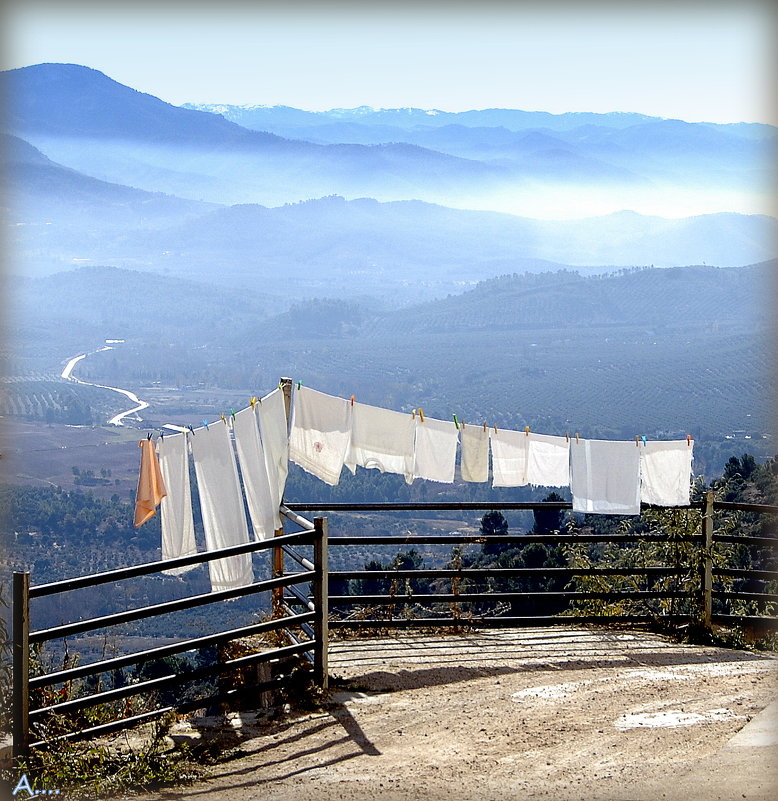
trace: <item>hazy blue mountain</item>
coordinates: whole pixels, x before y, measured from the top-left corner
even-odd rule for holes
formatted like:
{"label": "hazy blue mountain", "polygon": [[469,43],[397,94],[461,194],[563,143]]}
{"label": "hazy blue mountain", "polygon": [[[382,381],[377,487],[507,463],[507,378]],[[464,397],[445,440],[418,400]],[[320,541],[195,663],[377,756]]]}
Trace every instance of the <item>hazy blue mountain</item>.
{"label": "hazy blue mountain", "polygon": [[179,108],[115,82],[98,71],[75,65],[44,64],[0,73],[0,86],[9,107],[5,122],[9,132],[25,138],[52,159],[94,177],[152,191],[161,191],[189,198],[225,202],[256,201],[283,202],[339,191],[343,193],[412,195],[426,190],[449,193],[470,182],[489,183],[504,181],[501,173],[488,165],[425,150],[402,143],[372,147],[343,145],[323,146],[248,130],[211,113]]}
{"label": "hazy blue mountain", "polygon": [[[87,231],[104,233],[109,229],[118,227],[124,232],[128,226],[139,228],[167,225],[206,213],[215,208],[214,204],[186,200],[159,193],[152,193],[113,183],[104,182],[55,163],[30,144],[16,137],[0,133],[0,146],[4,155],[8,182],[5,197],[10,223],[34,225],[36,235],[55,240],[59,233],[72,228],[74,237],[83,237]],[[56,231],[47,226],[56,226]]]}

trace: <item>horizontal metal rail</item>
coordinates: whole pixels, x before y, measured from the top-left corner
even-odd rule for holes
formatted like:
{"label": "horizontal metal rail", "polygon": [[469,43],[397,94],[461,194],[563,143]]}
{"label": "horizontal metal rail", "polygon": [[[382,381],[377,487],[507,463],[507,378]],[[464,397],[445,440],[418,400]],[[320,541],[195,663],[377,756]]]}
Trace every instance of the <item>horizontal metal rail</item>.
{"label": "horizontal metal rail", "polygon": [[332,571],[328,574],[330,581],[351,579],[366,580],[381,578],[414,579],[431,578],[468,578],[479,579],[533,576],[557,577],[578,575],[585,576],[625,576],[636,575],[659,576],[683,575],[688,572],[688,568],[652,566],[647,567],[613,568],[588,568],[566,567],[542,568],[497,568],[427,569],[423,568],[404,570],[383,569],[378,570]]}
{"label": "horizontal metal rail", "polygon": [[379,595],[329,595],[329,602],[334,605],[351,605],[355,604],[378,605],[409,604],[414,603],[426,605],[445,602],[507,602],[532,598],[541,598],[575,600],[602,599],[613,600],[638,600],[662,598],[674,598],[681,599],[694,597],[695,593],[669,590],[665,591],[646,591],[640,590],[623,592],[615,591],[551,591],[539,590],[534,592],[466,593],[411,594]]}
{"label": "horizontal metal rail", "polygon": [[171,712],[183,713],[229,701],[245,695],[280,689],[293,679],[288,675],[281,675],[264,682],[230,689],[213,695],[163,707],[103,724],[33,742],[29,744],[31,748],[44,748],[63,741],[76,741],[105,735],[157,719]]}
{"label": "horizontal metal rail", "polygon": [[473,535],[451,534],[449,535],[418,535],[334,536],[329,538],[329,546],[397,545],[402,546],[425,544],[485,544],[520,545],[532,543],[545,543],[550,544],[611,543],[615,544],[649,542],[678,543],[700,543],[701,535],[690,535],[675,537],[662,534],[628,535],[598,535],[594,534],[552,535]]}
{"label": "horizontal metal rail", "polygon": [[595,625],[627,623],[632,624],[654,624],[659,620],[670,620],[689,617],[685,615],[582,615],[494,616],[490,617],[476,615],[462,614],[458,617],[414,617],[383,619],[368,619],[364,618],[334,619],[329,622],[329,627],[333,629],[362,628],[373,629],[394,628],[444,628],[449,629],[454,625],[465,626],[472,625],[481,628],[499,628],[540,627],[550,625],[565,625],[578,627],[582,624]]}
{"label": "horizontal metal rail", "polygon": [[312,644],[307,642],[283,647],[256,654],[252,654],[178,674],[176,673],[94,694],[85,697],[31,710],[29,716],[31,721],[48,714],[63,714],[118,700],[143,693],[214,676],[241,668],[298,654],[310,649]]}
{"label": "horizontal metal rail", "polygon": [[721,567],[714,567],[711,573],[715,576],[725,576],[733,578],[740,578],[765,582],[774,581],[778,581],[778,572],[752,569],[744,569]]}
{"label": "horizontal metal rail", "polygon": [[719,501],[714,500],[713,504],[714,510],[729,511],[739,511],[755,513],[778,514],[778,506],[774,505],[735,502]]}
{"label": "horizontal metal rail", "polygon": [[258,593],[289,585],[294,582],[307,582],[316,578],[313,570],[303,573],[291,574],[242,587],[194,596],[91,619],[42,630],[30,632],[29,639],[30,644],[100,629],[128,622],[132,622],[150,617],[200,606],[215,602]]}
{"label": "horizontal metal rail", "polygon": [[293,614],[287,618],[280,618],[193,639],[186,640],[168,645],[117,657],[31,678],[29,684],[31,690],[106,672],[128,666],[212,646],[244,637],[278,630],[286,626],[303,625],[314,618],[312,611],[299,614]]}
{"label": "horizontal metal rail", "polygon": [[741,535],[722,534],[714,533],[713,538],[714,542],[742,545],[753,547],[775,548],[778,547],[778,537],[764,537]]}
{"label": "horizontal metal rail", "polygon": [[310,544],[312,540],[312,532],[304,531],[271,539],[246,543],[221,549],[217,551],[207,551],[191,556],[153,562],[113,570],[88,576],[83,576],[30,587],[30,599],[67,591],[101,585],[102,584],[159,572],[171,569],[268,549],[287,544]]}
{"label": "horizontal metal rail", "polygon": [[757,593],[733,591],[728,591],[712,590],[713,597],[724,599],[739,600],[754,601],[766,603],[778,603],[778,594],[766,593]]}

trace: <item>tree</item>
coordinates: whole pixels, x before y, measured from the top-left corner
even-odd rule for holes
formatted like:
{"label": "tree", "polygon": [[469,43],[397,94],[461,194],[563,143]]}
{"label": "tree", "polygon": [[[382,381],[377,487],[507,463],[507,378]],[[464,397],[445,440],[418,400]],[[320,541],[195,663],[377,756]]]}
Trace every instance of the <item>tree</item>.
{"label": "tree", "polygon": [[[481,534],[485,536],[492,536],[497,535],[504,536],[509,533],[508,523],[503,514],[497,510],[493,510],[484,514],[481,519],[480,530]],[[504,551],[510,545],[501,543],[484,543],[482,547],[482,553],[488,555],[497,555]]]}
{"label": "tree", "polygon": [[[560,509],[535,509],[533,512],[534,520],[533,533],[540,535],[546,535],[556,531],[560,531],[562,527],[562,522],[564,514],[564,510]],[[542,502],[563,502],[564,500],[557,492],[552,492],[544,498]]]}

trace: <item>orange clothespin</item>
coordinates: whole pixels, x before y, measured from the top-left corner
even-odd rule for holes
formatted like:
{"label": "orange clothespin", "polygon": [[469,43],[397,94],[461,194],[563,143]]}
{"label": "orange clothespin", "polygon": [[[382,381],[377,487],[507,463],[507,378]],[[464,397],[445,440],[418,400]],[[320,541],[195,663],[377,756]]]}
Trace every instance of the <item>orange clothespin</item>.
{"label": "orange clothespin", "polygon": [[687,440],[687,446],[689,447],[691,446],[691,442],[692,440],[691,435],[687,434],[686,438]]}
{"label": "orange clothespin", "polygon": [[355,395],[352,394],[350,398],[350,403],[353,408],[355,401]]}

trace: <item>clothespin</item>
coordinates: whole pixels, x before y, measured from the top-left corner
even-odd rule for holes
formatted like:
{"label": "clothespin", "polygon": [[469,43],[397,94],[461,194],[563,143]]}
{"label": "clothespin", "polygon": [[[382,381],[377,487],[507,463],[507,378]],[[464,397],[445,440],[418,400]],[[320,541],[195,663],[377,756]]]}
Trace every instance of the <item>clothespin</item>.
{"label": "clothespin", "polygon": [[493,425],[494,433],[496,434],[498,432],[498,428],[495,423],[495,425]]}
{"label": "clothespin", "polygon": [[235,417],[235,413],[234,409],[232,409],[230,410],[231,416],[234,422]]}
{"label": "clothespin", "polygon": [[187,427],[193,436],[195,436],[195,433],[192,425],[188,425]]}
{"label": "clothespin", "polygon": [[352,394],[350,398],[350,404],[353,408],[355,401],[355,395]]}
{"label": "clothespin", "polygon": [[645,447],[647,443],[647,439],[645,435],[643,435],[640,437],[644,447]]}
{"label": "clothespin", "polygon": [[579,434],[577,431],[575,435],[576,443],[578,443],[580,442],[579,438]]}
{"label": "clothespin", "polygon": [[413,409],[411,411],[412,418],[415,420],[416,415],[416,411],[417,410]]}
{"label": "clothespin", "polygon": [[568,442],[569,444],[570,438],[569,432],[566,432],[565,436],[566,442]]}
{"label": "clothespin", "polygon": [[483,429],[485,433],[487,430],[487,424],[485,421],[483,424]]}
{"label": "clothespin", "polygon": [[148,432],[147,435],[147,441],[151,441],[152,437],[152,433],[150,432]]}
{"label": "clothespin", "polygon": [[452,414],[453,420],[457,429],[461,428],[456,414]]}
{"label": "clothespin", "polygon": [[225,414],[221,413],[220,415],[220,419],[225,423],[225,425],[227,424],[227,420]]}
{"label": "clothespin", "polygon": [[301,380],[298,380],[297,385],[297,389],[299,390],[301,388],[302,384]]}
{"label": "clothespin", "polygon": [[530,432],[530,426],[528,425],[526,426],[525,427],[525,436],[528,436]]}
{"label": "clothespin", "polygon": [[257,398],[258,397],[254,396],[250,398],[249,402],[252,409],[256,406]]}
{"label": "clothespin", "polygon": [[687,440],[687,446],[690,447],[691,445],[691,435],[687,434],[686,438]]}
{"label": "clothespin", "polygon": [[422,423],[425,422],[423,411],[424,410],[420,407],[419,406],[418,412],[420,419]]}
{"label": "clothespin", "polygon": [[637,435],[635,435],[635,441],[636,447],[639,447],[639,436]]}
{"label": "clothespin", "polygon": [[208,426],[208,422],[205,420],[203,420],[202,423],[204,427],[208,430],[209,430]]}

